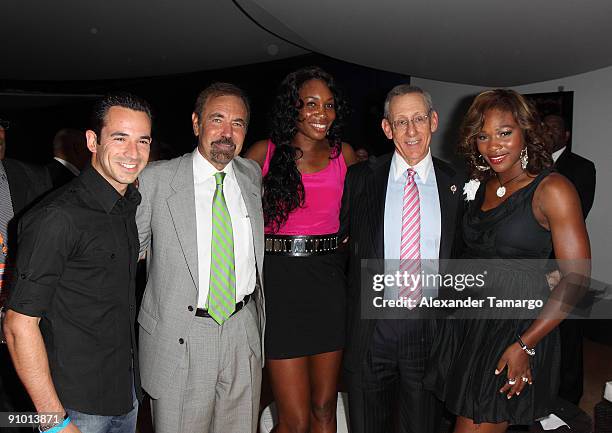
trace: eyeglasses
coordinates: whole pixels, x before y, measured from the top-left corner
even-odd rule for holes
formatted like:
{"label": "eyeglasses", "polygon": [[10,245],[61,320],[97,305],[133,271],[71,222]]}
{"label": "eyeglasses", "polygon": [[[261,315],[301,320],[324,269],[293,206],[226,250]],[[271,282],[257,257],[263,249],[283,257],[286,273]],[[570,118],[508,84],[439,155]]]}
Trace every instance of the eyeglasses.
{"label": "eyeglasses", "polygon": [[392,122],[393,128],[400,131],[404,131],[408,130],[411,121],[415,128],[419,129],[426,125],[428,120],[430,116],[429,114],[417,114],[411,119],[399,119]]}
{"label": "eyeglasses", "polygon": [[0,119],[0,127],[4,129],[5,130],[9,129],[10,123],[9,121],[4,120]]}

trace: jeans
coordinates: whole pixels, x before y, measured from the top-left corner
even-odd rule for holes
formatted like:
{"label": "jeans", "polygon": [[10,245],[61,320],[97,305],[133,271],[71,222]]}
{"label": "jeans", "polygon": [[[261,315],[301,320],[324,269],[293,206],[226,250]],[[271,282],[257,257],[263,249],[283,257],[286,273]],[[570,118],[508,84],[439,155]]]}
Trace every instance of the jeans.
{"label": "jeans", "polygon": [[66,408],[66,412],[70,416],[71,420],[79,429],[83,433],[135,433],[138,409],[138,403],[134,390],[133,392],[133,407],[131,411],[126,414],[115,416],[91,415]]}

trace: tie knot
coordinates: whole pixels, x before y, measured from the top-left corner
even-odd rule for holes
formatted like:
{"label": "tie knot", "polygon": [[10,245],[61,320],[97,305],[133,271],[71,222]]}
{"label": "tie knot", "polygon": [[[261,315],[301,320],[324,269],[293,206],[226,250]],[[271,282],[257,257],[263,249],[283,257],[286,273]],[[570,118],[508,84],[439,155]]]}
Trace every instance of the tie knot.
{"label": "tie knot", "polygon": [[224,176],[225,178],[226,174],[225,172],[218,172],[214,174],[214,176],[216,181],[216,185],[218,186],[222,186],[223,184]]}
{"label": "tie knot", "polygon": [[409,181],[413,180],[415,175],[416,175],[416,171],[412,168],[408,168],[407,170],[408,180]]}

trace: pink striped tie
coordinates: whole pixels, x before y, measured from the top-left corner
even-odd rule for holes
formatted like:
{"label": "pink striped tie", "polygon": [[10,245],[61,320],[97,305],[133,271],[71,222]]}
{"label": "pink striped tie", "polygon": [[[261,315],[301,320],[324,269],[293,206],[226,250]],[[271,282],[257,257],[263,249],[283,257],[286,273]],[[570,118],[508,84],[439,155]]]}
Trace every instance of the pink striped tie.
{"label": "pink striped tie", "polygon": [[401,288],[399,294],[400,298],[404,297],[419,302],[422,297],[422,286],[419,279],[418,284],[413,284],[414,280],[410,279],[410,275],[419,276],[421,270],[420,255],[420,205],[419,192],[414,178],[416,171],[409,167],[407,179],[404,189],[402,216],[401,245],[400,250],[400,263],[399,270],[402,275],[408,275],[409,281],[408,285]]}

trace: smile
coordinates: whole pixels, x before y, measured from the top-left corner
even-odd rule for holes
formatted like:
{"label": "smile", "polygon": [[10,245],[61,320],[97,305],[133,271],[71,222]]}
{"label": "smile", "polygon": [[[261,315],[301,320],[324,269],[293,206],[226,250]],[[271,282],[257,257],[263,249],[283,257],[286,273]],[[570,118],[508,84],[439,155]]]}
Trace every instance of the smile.
{"label": "smile", "polygon": [[313,123],[309,124],[315,129],[321,132],[324,132],[327,128],[327,124]]}
{"label": "smile", "polygon": [[497,157],[489,156],[489,161],[493,164],[500,164],[506,158],[507,154],[504,155],[496,156]]}
{"label": "smile", "polygon": [[121,166],[129,170],[134,170],[132,169],[136,168],[137,164],[131,164],[123,163],[119,163]]}

